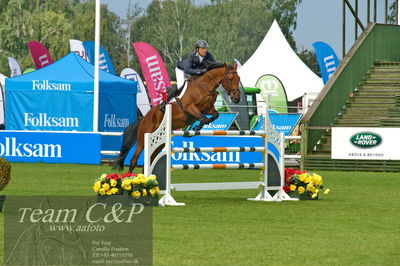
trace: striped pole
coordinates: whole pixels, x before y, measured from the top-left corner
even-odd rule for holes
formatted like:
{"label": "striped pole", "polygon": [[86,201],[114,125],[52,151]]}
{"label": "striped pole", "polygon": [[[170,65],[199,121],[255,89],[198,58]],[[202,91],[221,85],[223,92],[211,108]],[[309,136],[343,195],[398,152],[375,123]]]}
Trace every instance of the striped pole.
{"label": "striped pole", "polygon": [[186,137],[193,136],[218,136],[233,135],[237,136],[239,135],[241,136],[246,135],[259,136],[263,136],[267,133],[266,132],[261,130],[232,130],[226,131],[218,130],[214,131],[208,130],[204,130],[200,131],[174,131],[173,130],[172,135],[177,136],[182,136]]}
{"label": "striped pole", "polygon": [[240,163],[238,164],[174,164],[172,165],[172,169],[184,170],[201,169],[240,169],[259,168],[263,168],[265,164],[261,163]]}
{"label": "striped pole", "polygon": [[263,147],[190,147],[188,148],[172,148],[172,152],[175,153],[188,153],[207,152],[265,152],[265,148]]}

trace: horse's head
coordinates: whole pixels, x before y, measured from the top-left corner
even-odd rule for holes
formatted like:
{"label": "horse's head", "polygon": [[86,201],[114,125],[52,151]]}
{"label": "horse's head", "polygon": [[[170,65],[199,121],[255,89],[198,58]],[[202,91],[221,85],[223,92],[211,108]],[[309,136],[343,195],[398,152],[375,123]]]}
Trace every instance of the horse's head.
{"label": "horse's head", "polygon": [[222,80],[221,84],[222,86],[230,97],[231,101],[237,104],[240,100],[240,92],[239,87],[240,77],[238,76],[237,69],[237,63],[235,62],[232,67],[232,65],[225,64],[225,74]]}

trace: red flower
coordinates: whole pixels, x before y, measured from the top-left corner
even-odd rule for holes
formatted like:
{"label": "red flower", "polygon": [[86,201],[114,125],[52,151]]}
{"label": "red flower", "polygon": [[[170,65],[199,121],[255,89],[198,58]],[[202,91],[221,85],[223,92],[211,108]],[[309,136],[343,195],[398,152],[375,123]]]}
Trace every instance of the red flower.
{"label": "red flower", "polygon": [[119,175],[116,173],[112,174],[110,174],[105,177],[108,179],[112,179],[116,180],[119,179]]}
{"label": "red flower", "polygon": [[288,185],[284,185],[286,186],[283,186],[283,190],[287,193],[291,192],[290,191],[290,187]]}
{"label": "red flower", "polygon": [[302,173],[307,173],[307,171],[301,171],[297,169],[287,168],[284,169],[285,177],[285,182],[286,184],[290,184],[291,182],[290,178],[294,175],[296,174],[297,175],[304,174]]}
{"label": "red flower", "polygon": [[124,173],[121,177],[123,179],[127,177],[136,177],[136,174],[127,172],[128,173]]}

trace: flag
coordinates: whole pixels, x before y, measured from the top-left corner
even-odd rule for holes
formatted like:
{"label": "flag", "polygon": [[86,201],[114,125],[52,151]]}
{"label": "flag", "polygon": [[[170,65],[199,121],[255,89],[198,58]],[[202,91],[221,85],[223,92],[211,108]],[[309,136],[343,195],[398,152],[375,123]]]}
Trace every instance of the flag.
{"label": "flag", "polygon": [[70,49],[73,53],[74,52],[87,61],[89,61],[89,60],[86,54],[83,44],[83,42],[79,40],[69,40],[70,44]]}
{"label": "flag", "polygon": [[[108,72],[111,74],[116,75],[111,59],[105,49],[100,45],[99,64],[99,68],[104,71]],[[83,46],[86,53],[87,58],[88,58],[90,63],[94,64],[95,52],[95,42],[91,41],[85,41],[84,43],[83,41]]]}
{"label": "flag", "polygon": [[134,42],[133,45],[147,86],[152,105],[154,106],[160,103],[162,99],[162,93],[165,92],[167,87],[170,86],[170,79],[167,70],[163,61],[161,57],[155,49],[150,44],[143,42]]}
{"label": "flag", "polygon": [[327,44],[323,42],[316,42],[312,44],[315,52],[324,84],[326,84],[326,83],[333,74],[337,68],[339,64],[339,61],[333,49]]}
{"label": "flag", "polygon": [[16,59],[15,59],[12,57],[8,57],[8,60],[11,71],[11,75],[9,76],[13,77],[21,75],[21,69],[19,64]]}
{"label": "flag", "polygon": [[37,70],[44,67],[52,63],[53,63],[53,61],[48,51],[45,46],[43,46],[40,42],[34,41],[32,41],[27,43],[29,49],[34,62]]}
{"label": "flag", "polygon": [[147,91],[144,85],[142,80],[139,75],[134,69],[130,68],[124,68],[120,74],[120,77],[130,80],[134,80],[134,81],[138,82],[137,97],[137,105],[139,109],[143,116],[149,111],[151,107],[147,93]]}

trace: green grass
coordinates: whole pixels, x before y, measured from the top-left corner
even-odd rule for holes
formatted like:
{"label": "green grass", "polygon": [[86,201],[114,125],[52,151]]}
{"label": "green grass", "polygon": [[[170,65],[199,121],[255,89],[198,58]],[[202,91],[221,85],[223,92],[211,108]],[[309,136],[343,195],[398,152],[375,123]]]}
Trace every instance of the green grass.
{"label": "green grass", "polygon": [[[187,203],[185,207],[154,207],[154,265],[161,265],[332,265],[400,265],[400,205],[398,200],[400,175],[393,173],[317,171],[323,176],[325,186],[331,188],[331,194],[323,196],[317,201],[283,202],[252,202],[245,199],[257,196],[258,190],[252,190],[185,192],[173,192],[176,201]],[[103,173],[111,173],[109,166],[37,164],[20,164],[13,164],[11,182],[2,193],[6,195],[94,195],[91,189],[94,179]],[[191,171],[173,171],[173,177],[176,182],[245,181],[255,181],[259,179],[259,171],[251,170],[193,170]],[[0,223],[3,224],[3,212],[0,216]],[[3,256],[3,247],[0,251],[1,261]],[[1,225],[0,234],[3,235],[3,229]]]}

